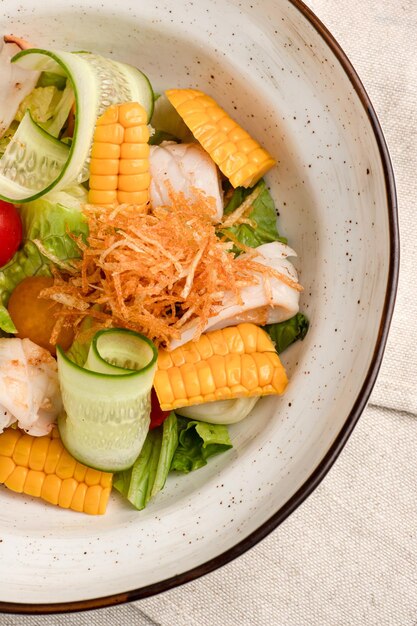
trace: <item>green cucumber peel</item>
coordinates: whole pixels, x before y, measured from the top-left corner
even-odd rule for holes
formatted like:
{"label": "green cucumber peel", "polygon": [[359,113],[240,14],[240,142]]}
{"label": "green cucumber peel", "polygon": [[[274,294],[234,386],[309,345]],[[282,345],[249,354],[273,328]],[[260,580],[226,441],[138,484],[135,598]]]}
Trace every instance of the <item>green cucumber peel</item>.
{"label": "green cucumber peel", "polygon": [[156,347],[147,337],[126,329],[107,329],[95,333],[84,368],[73,362],[58,345],[57,354],[59,379],[65,413],[59,417],[58,426],[64,445],[75,458],[86,465],[108,472],[120,471],[131,467],[139,455],[147,435],[150,421],[150,396],[158,354]]}

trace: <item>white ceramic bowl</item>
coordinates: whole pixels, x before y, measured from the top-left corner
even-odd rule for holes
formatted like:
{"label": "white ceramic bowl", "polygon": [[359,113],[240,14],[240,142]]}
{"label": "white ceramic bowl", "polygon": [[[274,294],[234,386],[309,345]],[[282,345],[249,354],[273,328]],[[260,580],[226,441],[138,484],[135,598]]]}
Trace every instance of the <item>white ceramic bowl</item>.
{"label": "white ceramic bowl", "polygon": [[247,420],[230,428],[234,448],[191,475],[170,478],[164,491],[143,513],[135,512],[115,496],[104,518],[89,518],[0,490],[0,611],[44,612],[96,607],[144,597],[200,576],[236,557],[271,531],[314,489],[336,458],[365,405],[377,375],[392,312],[398,265],[398,244],[394,182],[387,149],[374,112],[364,90],[343,52],[315,16],[297,0],[203,0],[196,2],[101,1],[33,0],[3,0],[0,10],[1,32],[24,36],[41,47],[94,50],[137,65],[147,73],[156,89],[193,86],[209,92],[278,158],[278,166],[267,178],[280,210],[280,228],[300,255],[297,262],[305,289],[301,307],[311,318],[311,330],[305,340],[283,355],[292,381],[284,398],[265,398]]}

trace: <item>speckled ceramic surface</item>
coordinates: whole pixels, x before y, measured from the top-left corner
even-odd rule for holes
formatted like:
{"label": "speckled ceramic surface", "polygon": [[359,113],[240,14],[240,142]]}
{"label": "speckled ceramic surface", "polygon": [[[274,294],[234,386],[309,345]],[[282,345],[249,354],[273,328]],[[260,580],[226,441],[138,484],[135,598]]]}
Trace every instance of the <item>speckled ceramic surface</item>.
{"label": "speckled ceramic surface", "polygon": [[286,396],[262,400],[248,419],[230,428],[234,448],[191,475],[170,478],[164,492],[142,513],[135,512],[114,495],[106,516],[96,519],[61,510],[0,489],[0,602],[0,609],[25,610],[9,603],[49,604],[87,601],[86,606],[115,602],[155,592],[208,571],[240,553],[278,524],[314,486],[338,453],[369,395],[381,355],[392,310],[396,270],[396,232],[393,181],[383,142],[372,113],[367,111],[366,97],[353,75],[348,76],[342,55],[337,57],[313,17],[290,0],[167,2],[121,1],[88,2],[3,0],[0,6],[1,29],[27,38],[39,46],[70,49],[91,49],[134,64],[147,73],[156,89],[193,86],[209,92],[278,159],[278,166],[267,178],[280,211],[280,229],[299,254],[297,264],[305,290],[301,305],[312,321],[308,337],[283,355],[291,380]]}

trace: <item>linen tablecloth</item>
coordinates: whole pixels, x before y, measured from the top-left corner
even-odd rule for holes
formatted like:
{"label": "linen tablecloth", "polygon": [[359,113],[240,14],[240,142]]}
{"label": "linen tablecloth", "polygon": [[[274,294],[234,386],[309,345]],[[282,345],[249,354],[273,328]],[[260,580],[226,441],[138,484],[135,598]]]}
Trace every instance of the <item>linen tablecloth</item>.
{"label": "linen tablecloth", "polygon": [[146,625],[177,626],[305,626],[373,626],[417,626],[417,468],[417,236],[416,216],[417,194],[417,0],[309,0],[308,4],[331,30],[353,63],[366,87],[380,119],[392,156],[398,189],[402,251],[400,283],[394,320],[381,372],[368,407],[338,460],[316,491],[286,522],[253,549],[225,567],[194,582],[152,598],[119,607],[72,615],[43,617],[0,615],[0,626],[129,626]]}

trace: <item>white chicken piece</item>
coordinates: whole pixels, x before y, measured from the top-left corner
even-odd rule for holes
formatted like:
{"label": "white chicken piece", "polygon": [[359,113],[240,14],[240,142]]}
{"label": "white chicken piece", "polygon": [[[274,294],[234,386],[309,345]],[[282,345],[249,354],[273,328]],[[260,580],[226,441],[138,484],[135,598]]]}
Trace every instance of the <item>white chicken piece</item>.
{"label": "white chicken piece", "polygon": [[0,72],[2,83],[2,88],[0,94],[0,136],[1,138],[9,127],[15,116],[20,104],[23,100],[35,87],[41,72],[28,70],[11,63],[11,58],[21,50],[27,48],[29,44],[23,40],[12,36],[5,36],[0,43],[1,47],[0,54]]}
{"label": "white chicken piece", "polygon": [[151,175],[150,196],[152,206],[170,206],[170,191],[184,193],[186,198],[192,200],[194,194],[193,189],[202,192],[208,197],[214,198],[215,214],[212,219],[217,222],[221,221],[223,214],[223,206],[222,191],[217,166],[205,150],[198,144],[193,143],[187,144],[179,144],[172,142],[163,142],[158,146],[150,146],[150,171]]}
{"label": "white chicken piece", "polygon": [[[277,277],[271,276],[266,279],[261,273],[255,273],[258,279],[258,283],[242,288],[240,294],[242,302],[238,302],[233,292],[226,292],[221,305],[217,309],[216,313],[208,320],[203,332],[219,329],[245,322],[250,322],[261,325],[282,322],[294,316],[299,311],[299,291]],[[260,254],[255,258],[256,262],[274,269],[296,283],[298,282],[297,272],[288,258],[297,256],[295,252],[288,246],[280,242],[273,242],[256,247],[256,252]],[[198,325],[198,319],[183,329],[180,339],[171,341],[167,349],[172,350],[193,339]],[[265,280],[269,282],[266,290],[265,286]]]}
{"label": "white chicken piece", "polygon": [[48,434],[51,430],[62,407],[62,403],[57,372],[57,363],[48,351],[28,339],[8,338],[1,338],[0,343],[0,432],[17,421],[19,427],[34,436],[40,436]]}

